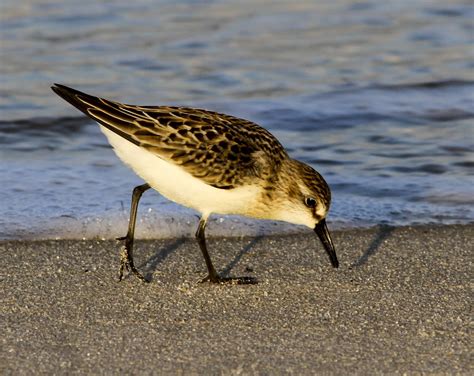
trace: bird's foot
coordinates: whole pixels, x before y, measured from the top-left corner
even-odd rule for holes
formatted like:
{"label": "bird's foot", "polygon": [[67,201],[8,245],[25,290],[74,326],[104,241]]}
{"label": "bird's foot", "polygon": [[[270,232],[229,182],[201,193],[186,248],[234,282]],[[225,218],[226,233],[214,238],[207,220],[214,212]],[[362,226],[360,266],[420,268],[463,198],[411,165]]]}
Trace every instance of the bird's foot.
{"label": "bird's foot", "polygon": [[[131,253],[127,247],[128,246],[123,246],[120,251],[120,259],[119,282],[120,280],[121,282],[124,277],[124,272],[125,268],[128,272],[131,272],[137,276],[138,278],[144,282],[151,282],[145,278],[136,268],[134,265],[133,258],[131,257]],[[119,238],[116,240],[123,240],[127,238],[125,237],[123,238]]]}
{"label": "bird's foot", "polygon": [[211,274],[206,277],[199,282],[203,283],[207,282],[211,283],[226,284],[240,284],[244,285],[249,284],[257,284],[258,282],[257,278],[247,276],[241,277],[222,277],[217,274],[211,275]]}

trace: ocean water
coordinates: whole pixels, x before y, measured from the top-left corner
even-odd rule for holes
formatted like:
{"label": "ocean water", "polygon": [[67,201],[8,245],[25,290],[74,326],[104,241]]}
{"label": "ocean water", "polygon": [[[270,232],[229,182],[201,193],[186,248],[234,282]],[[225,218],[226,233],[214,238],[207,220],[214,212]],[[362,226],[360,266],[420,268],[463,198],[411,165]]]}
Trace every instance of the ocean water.
{"label": "ocean water", "polygon": [[[132,187],[143,182],[117,159],[98,126],[50,91],[52,82],[63,83],[89,93],[132,104],[153,105],[183,105],[206,108],[250,119],[265,127],[278,137],[291,156],[309,163],[325,176],[333,191],[333,202],[328,221],[331,228],[389,225],[469,223],[474,220],[474,99],[473,8],[469,1],[318,1],[168,1],[62,2],[57,0],[1,1],[0,12],[0,238],[111,238],[125,234]],[[146,192],[139,207],[138,237],[172,237],[193,235],[198,222],[197,213],[166,200],[154,192]],[[303,231],[300,227],[273,222],[215,215],[208,228],[208,234],[234,236]]]}

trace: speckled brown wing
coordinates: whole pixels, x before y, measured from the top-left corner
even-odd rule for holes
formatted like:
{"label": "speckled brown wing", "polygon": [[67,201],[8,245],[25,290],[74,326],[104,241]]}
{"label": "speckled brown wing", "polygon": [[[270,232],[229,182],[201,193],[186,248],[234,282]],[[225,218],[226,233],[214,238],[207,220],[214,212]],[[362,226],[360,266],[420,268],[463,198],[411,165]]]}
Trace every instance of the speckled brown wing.
{"label": "speckled brown wing", "polygon": [[96,121],[129,141],[146,149],[164,159],[181,166],[192,175],[215,187],[229,189],[252,183],[259,178],[265,179],[276,173],[282,160],[288,156],[276,138],[263,128],[252,122],[231,116],[201,109],[159,106],[136,106],[119,103],[95,97],[64,86],[56,84],[52,89],[59,95]]}

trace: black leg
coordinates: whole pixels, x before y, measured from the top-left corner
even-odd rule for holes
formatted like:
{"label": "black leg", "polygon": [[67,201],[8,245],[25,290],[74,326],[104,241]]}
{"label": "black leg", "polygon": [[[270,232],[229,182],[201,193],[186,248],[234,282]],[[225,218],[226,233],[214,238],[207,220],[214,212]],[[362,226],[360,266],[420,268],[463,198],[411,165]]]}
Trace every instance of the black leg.
{"label": "black leg", "polygon": [[202,281],[207,281],[215,283],[221,282],[221,279],[215,269],[213,265],[207,249],[205,237],[205,228],[207,221],[206,217],[202,217],[199,223],[198,228],[195,235],[199,245],[204,257],[208,269],[209,275]]}
{"label": "black leg", "polygon": [[119,274],[119,278],[120,282],[123,278],[124,269],[130,270],[139,278],[143,281],[148,282],[140,273],[134,265],[133,258],[133,251],[134,235],[136,220],[138,204],[141,197],[144,192],[150,188],[150,184],[143,184],[135,187],[132,194],[132,198],[128,230],[127,235],[123,237],[117,238],[117,240],[125,240],[125,244],[120,253],[120,262],[121,262]]}
{"label": "black leg", "polygon": [[251,284],[257,283],[256,279],[249,277],[229,278],[231,277],[221,277],[216,271],[213,265],[209,254],[207,250],[205,235],[205,229],[207,221],[207,217],[202,217],[199,223],[198,228],[195,235],[199,245],[204,257],[209,273],[207,277],[202,280],[202,282],[221,283]]}

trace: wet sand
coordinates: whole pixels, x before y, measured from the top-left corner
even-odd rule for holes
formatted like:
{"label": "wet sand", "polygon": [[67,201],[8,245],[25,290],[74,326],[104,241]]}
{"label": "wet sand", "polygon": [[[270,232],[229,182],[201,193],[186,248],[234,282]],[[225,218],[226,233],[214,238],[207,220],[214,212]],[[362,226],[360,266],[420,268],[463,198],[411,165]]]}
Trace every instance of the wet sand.
{"label": "wet sand", "polygon": [[0,241],[3,266],[0,271],[1,295],[1,333],[0,374],[210,374],[357,374],[380,373],[472,373],[472,333],[469,329],[472,294],[470,287],[474,241],[474,225],[461,226],[381,228],[337,232],[333,234],[341,265],[337,271],[333,269],[315,235],[297,236],[209,240],[209,249],[217,268],[233,276],[250,276],[259,279],[256,285],[216,285],[197,283],[205,274],[205,264],[194,240],[180,239],[136,242],[136,258],[139,266],[152,281],[147,285],[133,277],[117,282],[119,244],[114,241]]}

